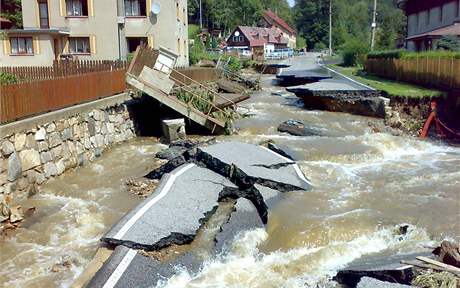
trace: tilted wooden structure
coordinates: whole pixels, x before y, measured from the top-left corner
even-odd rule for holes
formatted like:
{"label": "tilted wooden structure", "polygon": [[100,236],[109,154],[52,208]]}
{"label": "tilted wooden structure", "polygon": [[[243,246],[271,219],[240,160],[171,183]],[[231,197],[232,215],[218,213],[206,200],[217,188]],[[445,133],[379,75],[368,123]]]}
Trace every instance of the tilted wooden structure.
{"label": "tilted wooden structure", "polygon": [[[136,51],[126,74],[126,80],[128,84],[141,91],[196,123],[208,129],[214,134],[219,134],[224,133],[228,125],[224,120],[213,117],[218,111],[222,115],[231,117],[230,113],[224,107],[236,106],[236,102],[231,100],[230,97],[239,101],[247,99],[249,97],[233,97],[227,94],[223,95],[214,91],[205,85],[187,76],[179,70],[172,67],[170,63],[162,63],[160,59],[160,51],[144,46],[139,46]],[[179,88],[193,95],[192,99],[187,103],[180,100],[172,93],[168,93],[171,88],[168,80],[173,82],[175,89]],[[210,108],[206,111],[201,111],[197,109],[190,104],[194,98],[207,103]],[[191,84],[213,95],[214,102],[204,98],[189,87]],[[217,69],[214,73],[218,73]]]}

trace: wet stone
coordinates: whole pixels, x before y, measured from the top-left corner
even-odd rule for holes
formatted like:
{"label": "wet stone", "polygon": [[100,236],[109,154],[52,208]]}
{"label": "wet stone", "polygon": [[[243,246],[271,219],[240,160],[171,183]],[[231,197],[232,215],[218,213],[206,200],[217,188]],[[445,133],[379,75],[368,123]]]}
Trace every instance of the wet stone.
{"label": "wet stone", "polygon": [[20,150],[24,149],[26,142],[26,134],[22,133],[19,133],[15,135],[14,144],[16,151],[22,151]]}
{"label": "wet stone", "polygon": [[21,175],[22,171],[22,167],[20,159],[17,153],[14,153],[10,155],[8,159],[8,180],[11,181],[15,181]]}
{"label": "wet stone", "polygon": [[318,129],[307,127],[303,122],[295,120],[289,120],[284,122],[278,127],[278,131],[283,132],[285,132],[295,136],[323,136],[323,133]]}
{"label": "wet stone", "polygon": [[14,148],[15,150],[13,143],[7,140],[6,140],[2,142],[2,147],[1,145],[2,150],[2,154],[5,156],[9,156],[11,154],[15,151]]}
{"label": "wet stone", "polygon": [[19,153],[19,157],[21,161],[22,165],[22,171],[26,171],[33,168],[38,166],[41,164],[40,155],[38,151],[31,149],[29,150],[24,150]]}
{"label": "wet stone", "polygon": [[40,129],[39,128],[35,134],[35,140],[38,141],[44,141],[46,138],[46,129],[42,127]]}

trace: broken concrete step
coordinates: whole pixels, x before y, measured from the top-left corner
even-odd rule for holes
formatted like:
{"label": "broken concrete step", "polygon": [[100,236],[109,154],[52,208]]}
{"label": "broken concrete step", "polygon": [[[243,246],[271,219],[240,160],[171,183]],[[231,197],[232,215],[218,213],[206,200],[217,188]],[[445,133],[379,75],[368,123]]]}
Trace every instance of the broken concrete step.
{"label": "broken concrete step", "polygon": [[156,250],[174,244],[183,244],[191,242],[202,223],[218,206],[219,195],[225,187],[237,188],[229,180],[207,169],[199,167],[194,164],[186,164],[165,175],[155,193],[141,203],[126,215],[103,237],[102,241],[114,245],[124,245],[128,247],[149,250]]}
{"label": "broken concrete step", "polygon": [[198,148],[196,159],[198,162],[202,163],[208,168],[226,177],[229,177],[239,188],[249,187],[255,184],[259,184],[283,192],[299,190],[309,190],[311,185],[295,162],[274,152],[267,148],[261,146],[239,142],[223,142],[205,147]]}
{"label": "broken concrete step", "polygon": [[185,266],[190,271],[199,271],[202,261],[197,259],[193,254],[188,253],[181,256],[177,259],[171,262],[161,262],[153,258],[144,256],[137,251],[123,246],[118,246],[110,257],[96,274],[86,287],[89,288],[98,288],[102,287],[107,288],[137,288],[156,287],[159,281],[170,278],[177,273],[177,265]]}

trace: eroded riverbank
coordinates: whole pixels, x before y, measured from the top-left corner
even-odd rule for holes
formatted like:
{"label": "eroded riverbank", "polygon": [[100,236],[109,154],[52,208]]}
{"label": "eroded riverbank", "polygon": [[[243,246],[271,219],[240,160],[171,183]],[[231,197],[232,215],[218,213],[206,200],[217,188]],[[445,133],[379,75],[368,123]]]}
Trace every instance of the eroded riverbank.
{"label": "eroded riverbank", "polygon": [[0,240],[0,284],[9,287],[68,287],[92,258],[99,244],[100,237],[127,212],[142,200],[129,193],[125,183],[127,179],[139,177],[152,169],[155,165],[154,156],[164,145],[159,144],[155,139],[145,138],[139,138],[114,147],[94,162],[50,181],[41,187],[41,192],[21,204],[25,207],[36,207],[36,213],[25,221],[19,229],[11,232],[9,236]]}

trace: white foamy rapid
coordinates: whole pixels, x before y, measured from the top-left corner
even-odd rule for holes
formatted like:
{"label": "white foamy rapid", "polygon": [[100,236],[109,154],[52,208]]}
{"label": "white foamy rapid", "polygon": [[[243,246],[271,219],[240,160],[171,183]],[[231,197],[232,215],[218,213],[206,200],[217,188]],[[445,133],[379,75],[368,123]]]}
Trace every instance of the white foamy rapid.
{"label": "white foamy rapid", "polygon": [[332,242],[327,245],[318,247],[308,246],[282,251],[277,251],[266,254],[260,252],[258,246],[266,240],[268,235],[263,228],[247,232],[237,236],[229,253],[214,261],[206,263],[202,271],[194,275],[183,269],[179,269],[177,274],[170,279],[158,284],[156,288],[205,287],[315,287],[321,283],[328,285],[328,279],[335,275],[337,271],[348,263],[365,255],[380,252],[386,250],[391,250],[397,252],[410,252],[421,249],[421,244],[430,244],[431,242],[425,230],[411,226],[407,234],[401,237],[396,231],[398,227],[390,227],[359,236],[350,241],[342,241]]}

